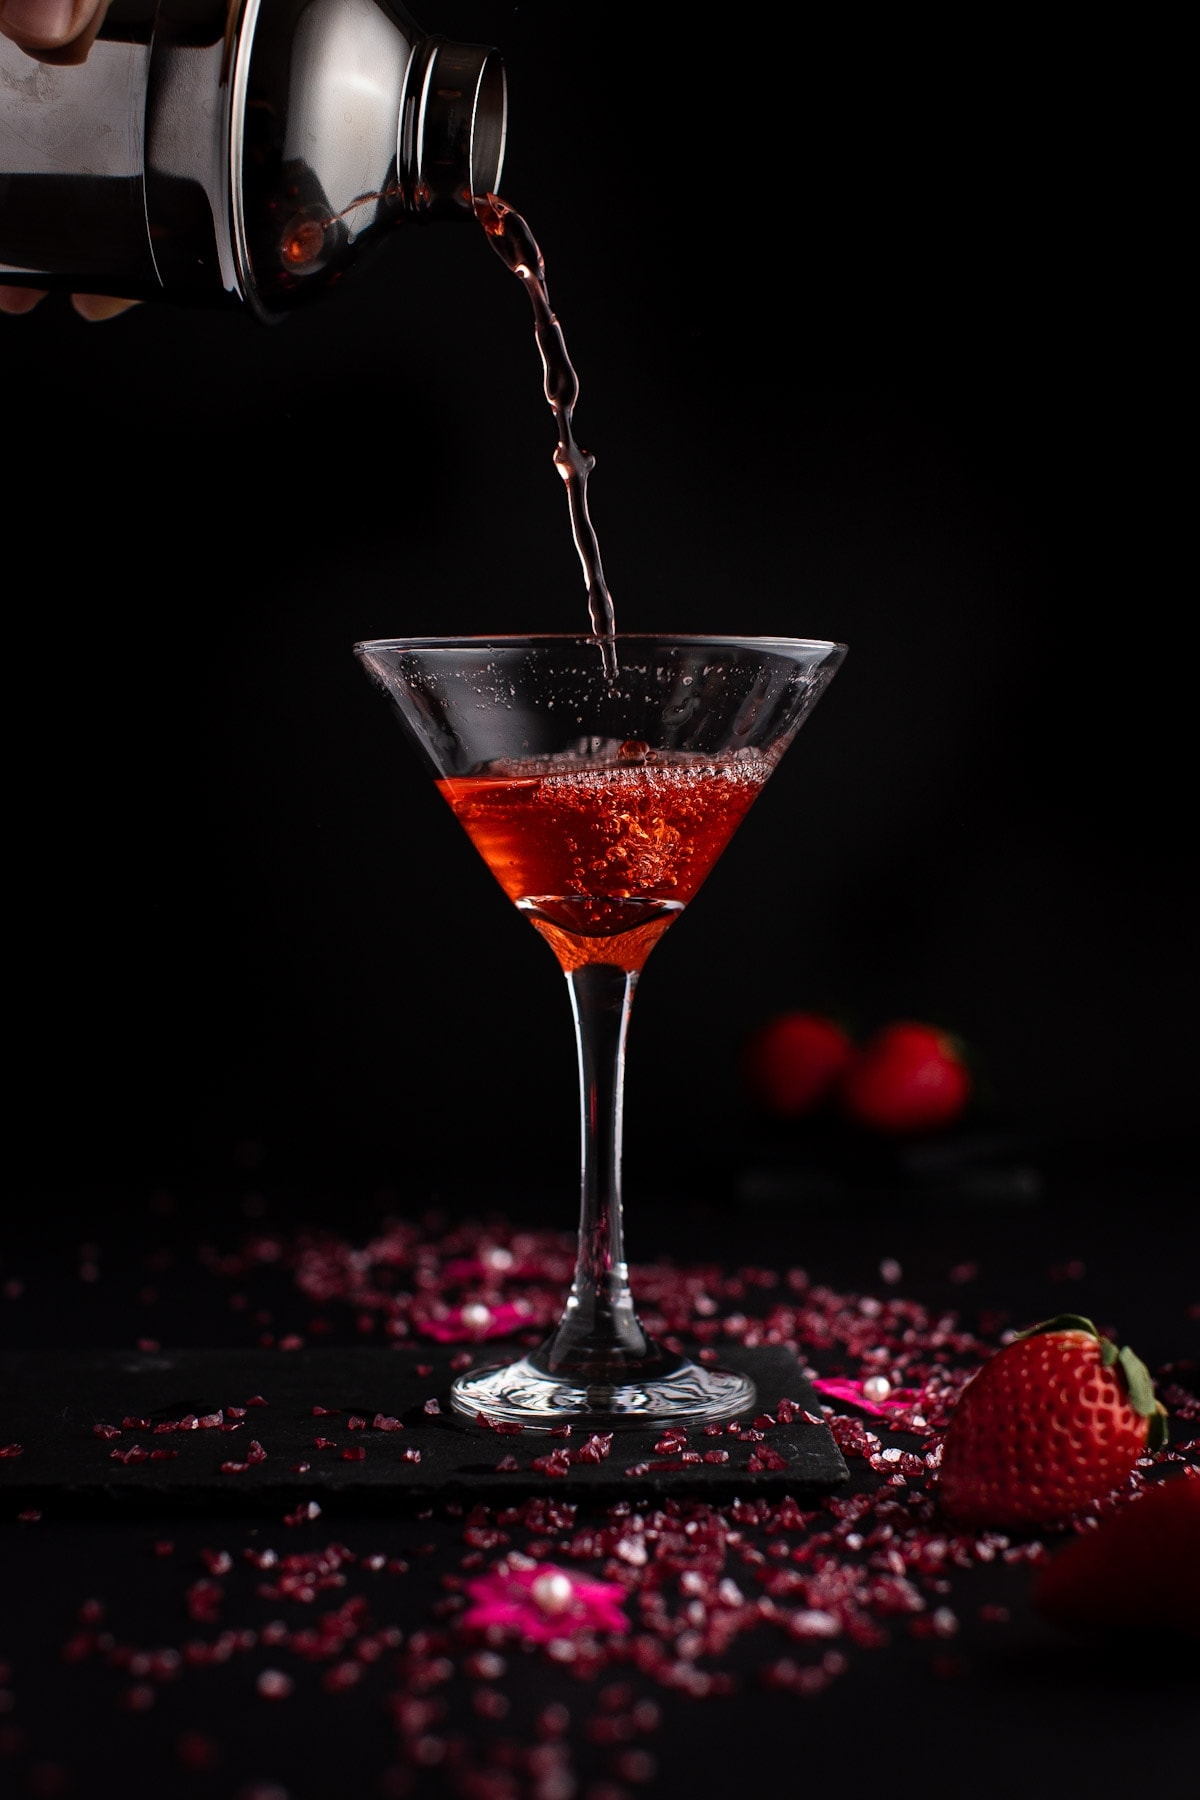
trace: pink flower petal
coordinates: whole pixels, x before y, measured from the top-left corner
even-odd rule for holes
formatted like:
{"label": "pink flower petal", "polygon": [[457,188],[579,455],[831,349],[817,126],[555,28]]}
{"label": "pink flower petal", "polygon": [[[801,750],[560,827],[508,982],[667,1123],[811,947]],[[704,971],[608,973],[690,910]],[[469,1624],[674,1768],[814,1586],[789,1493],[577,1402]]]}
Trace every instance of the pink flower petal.
{"label": "pink flower petal", "polygon": [[815,1379],[811,1386],[829,1399],[851,1404],[871,1414],[882,1415],[898,1412],[908,1412],[918,1403],[920,1396],[914,1390],[895,1388],[887,1398],[881,1401],[868,1400],[864,1397],[862,1381],[839,1378]]}
{"label": "pink flower petal", "polygon": [[468,1301],[461,1305],[415,1320],[416,1327],[424,1335],[440,1342],[480,1341],[490,1338],[510,1335],[537,1322],[527,1306],[505,1302]]}
{"label": "pink flower petal", "polygon": [[485,1629],[498,1628],[540,1644],[588,1632],[625,1633],[630,1624],[623,1610],[624,1590],[619,1584],[597,1581],[546,1562],[527,1568],[510,1568],[501,1563],[494,1571],[467,1584],[466,1591],[472,1604],[461,1620],[465,1628]]}

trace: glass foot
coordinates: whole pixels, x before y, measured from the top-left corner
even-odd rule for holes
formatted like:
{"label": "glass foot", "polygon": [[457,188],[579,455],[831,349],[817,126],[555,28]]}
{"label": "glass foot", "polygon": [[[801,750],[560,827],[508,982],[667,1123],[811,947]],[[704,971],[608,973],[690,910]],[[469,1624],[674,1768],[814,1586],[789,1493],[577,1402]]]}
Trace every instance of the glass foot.
{"label": "glass foot", "polygon": [[613,1384],[551,1376],[540,1371],[528,1357],[513,1363],[470,1370],[459,1376],[452,1385],[451,1399],[454,1409],[473,1418],[480,1412],[490,1419],[544,1427],[575,1421],[591,1426],[615,1428],[646,1424],[699,1423],[727,1419],[755,1407],[756,1386],[748,1376],[729,1370],[704,1367],[682,1358],[674,1365],[640,1377],[632,1370]]}

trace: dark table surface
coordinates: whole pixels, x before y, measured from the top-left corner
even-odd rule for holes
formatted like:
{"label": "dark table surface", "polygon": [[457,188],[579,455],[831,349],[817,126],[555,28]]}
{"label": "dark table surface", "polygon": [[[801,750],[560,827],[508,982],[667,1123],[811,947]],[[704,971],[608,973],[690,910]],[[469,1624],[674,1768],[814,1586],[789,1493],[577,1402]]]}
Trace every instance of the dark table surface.
{"label": "dark table surface", "polygon": [[[535,1472],[529,1441],[495,1438],[487,1454],[516,1451],[512,1490],[485,1496],[356,1484],[355,1467],[422,1441],[419,1418],[394,1435],[342,1412],[315,1417],[309,1470],[290,1464],[273,1486],[189,1489],[169,1458],[117,1462],[110,1453],[178,1441],[131,1423],[114,1362],[222,1352],[222,1388],[196,1405],[246,1406],[293,1359],[373,1349],[438,1395],[469,1347],[431,1335],[439,1309],[472,1290],[460,1264],[488,1244],[518,1259],[491,1294],[554,1310],[573,1223],[551,1196],[529,1189],[453,1195],[245,1181],[222,1188],[21,1189],[0,1258],[0,1354],[9,1373],[7,1420],[30,1419],[29,1368],[107,1372],[114,1386],[92,1457],[120,1471],[110,1488],[37,1471],[33,1444],[0,1460],[0,1794],[286,1800],[441,1794],[476,1800],[608,1800],[806,1786],[855,1794],[890,1786],[983,1797],[1059,1789],[1196,1794],[1197,1660],[1176,1645],[1083,1640],[1041,1619],[1030,1598],[1035,1570],[1069,1533],[950,1534],[938,1519],[927,1458],[955,1386],[1011,1329],[1061,1311],[1083,1312],[1139,1351],[1174,1404],[1169,1458],[1143,1477],[1178,1476],[1199,1454],[1200,1249],[1192,1157],[1186,1146],[1029,1145],[844,1172],[775,1143],[712,1158],[705,1181],[629,1176],[627,1245],[644,1316],[660,1328],[697,1324],[711,1346],[774,1343],[821,1380],[891,1369],[925,1391],[925,1426],[826,1396],[849,1473],[844,1487],[808,1493],[750,1467],[755,1445],[725,1433],[740,1480],[706,1488],[703,1471],[627,1476],[620,1444],[608,1456],[618,1492]],[[469,1589],[515,1553],[611,1585],[628,1629],[605,1624],[548,1645],[468,1625]],[[273,1453],[271,1404],[228,1417],[220,1455],[243,1469],[251,1440]]]}

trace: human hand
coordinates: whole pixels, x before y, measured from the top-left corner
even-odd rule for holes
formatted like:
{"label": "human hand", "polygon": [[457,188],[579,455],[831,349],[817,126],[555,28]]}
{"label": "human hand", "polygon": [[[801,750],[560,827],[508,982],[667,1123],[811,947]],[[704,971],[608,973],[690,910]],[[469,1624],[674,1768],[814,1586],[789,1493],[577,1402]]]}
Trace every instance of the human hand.
{"label": "human hand", "polygon": [[37,60],[50,63],[76,64],[84,62],[111,0],[0,0],[0,32]]}
{"label": "human hand", "polygon": [[[37,61],[69,65],[84,62],[108,8],[109,0],[0,0],[0,32]],[[137,303],[131,300],[77,293],[70,298],[75,311],[86,320],[110,319]],[[44,291],[0,284],[0,314],[19,315],[31,311],[44,296]]]}

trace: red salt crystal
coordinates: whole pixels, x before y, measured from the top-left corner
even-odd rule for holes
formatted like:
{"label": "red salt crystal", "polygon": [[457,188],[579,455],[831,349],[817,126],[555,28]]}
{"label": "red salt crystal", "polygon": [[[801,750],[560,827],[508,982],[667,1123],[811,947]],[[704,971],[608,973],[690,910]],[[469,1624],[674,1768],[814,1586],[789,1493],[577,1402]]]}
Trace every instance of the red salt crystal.
{"label": "red salt crystal", "polygon": [[265,1669],[259,1673],[256,1683],[257,1691],[262,1697],[274,1700],[289,1697],[294,1689],[294,1680],[281,1670]]}
{"label": "red salt crystal", "polygon": [[150,1450],[150,1460],[170,1460],[178,1457],[179,1453],[177,1450],[161,1448],[162,1447]]}
{"label": "red salt crystal", "polygon": [[440,1415],[441,1410],[439,1402],[436,1398],[432,1397],[424,1401],[423,1410],[427,1416],[435,1416]]}
{"label": "red salt crystal", "polygon": [[220,1410],[208,1413],[199,1417],[198,1424],[200,1429],[217,1429],[223,1422],[223,1413]]}
{"label": "red salt crystal", "polygon": [[200,1553],[201,1558],[211,1575],[216,1576],[223,1575],[229,1572],[233,1565],[231,1556],[227,1551],[204,1548]]}
{"label": "red salt crystal", "polygon": [[409,1447],[404,1450],[400,1459],[413,1463],[420,1463],[421,1459],[421,1452],[415,1448]]}
{"label": "red salt crystal", "polygon": [[223,1597],[223,1591],[215,1581],[208,1579],[200,1579],[187,1589],[185,1599],[190,1616],[199,1622],[208,1623],[214,1622]]}
{"label": "red salt crystal", "polygon": [[377,1413],[372,1422],[374,1428],[384,1432],[394,1432],[403,1429],[401,1421],[394,1416]]}
{"label": "red salt crystal", "polygon": [[311,1471],[311,1464],[307,1462],[301,1462],[291,1466],[290,1472],[298,1474],[305,1474]]}
{"label": "red salt crystal", "polygon": [[189,1730],[181,1733],[175,1741],[175,1756],[183,1767],[191,1771],[202,1772],[214,1768],[220,1760],[220,1753],[214,1740],[199,1731]]}
{"label": "red salt crystal", "polygon": [[779,1401],[776,1411],[776,1415],[779,1423],[784,1424],[791,1423],[802,1410],[797,1403],[785,1397]]}
{"label": "red salt crystal", "polygon": [[328,1449],[337,1447],[336,1441],[324,1436],[318,1436],[314,1441],[314,1447],[318,1449]]}
{"label": "red salt crystal", "polygon": [[598,1463],[607,1458],[611,1450],[613,1433],[592,1433],[585,1442],[570,1453],[570,1461],[577,1462]]}
{"label": "red salt crystal", "polygon": [[572,1433],[572,1427],[568,1422],[560,1425],[548,1428],[546,1434],[547,1436],[564,1438],[569,1437]]}
{"label": "red salt crystal", "polygon": [[93,1428],[93,1435],[105,1439],[111,1439],[121,1435],[121,1427],[105,1424],[95,1424]]}
{"label": "red salt crystal", "polygon": [[322,1686],[327,1692],[334,1693],[345,1692],[358,1683],[362,1673],[361,1664],[349,1661],[342,1661],[326,1671],[322,1677]]}
{"label": "red salt crystal", "polygon": [[253,1464],[267,1460],[267,1454],[264,1448],[258,1440],[251,1440],[245,1453],[247,1462]]}
{"label": "red salt crystal", "polygon": [[153,1434],[158,1435],[174,1433],[178,1428],[178,1421],[162,1421],[157,1423],[153,1427]]}
{"label": "red salt crystal", "polygon": [[533,1458],[530,1468],[553,1478],[563,1478],[570,1473],[570,1453],[564,1449],[552,1451],[541,1457]]}
{"label": "red salt crystal", "polygon": [[354,1431],[361,1430],[366,1428],[367,1422],[365,1418],[357,1415],[350,1415],[347,1420],[347,1429]]}
{"label": "red salt crystal", "polygon": [[460,1351],[451,1358],[449,1367],[455,1372],[460,1372],[470,1367],[473,1361],[473,1357],[470,1351]]}
{"label": "red salt crystal", "polygon": [[312,1408],[312,1417],[331,1416],[335,1416],[340,1413],[340,1409],[329,1408],[315,1404]]}
{"label": "red salt crystal", "polygon": [[244,1418],[247,1410],[245,1406],[230,1406],[224,1409],[229,1419],[240,1419]]}
{"label": "red salt crystal", "polygon": [[341,1455],[342,1460],[353,1461],[362,1461],[366,1459],[367,1452],[365,1448],[361,1446],[354,1446],[342,1450]]}
{"label": "red salt crystal", "polygon": [[255,1395],[248,1399],[246,1403],[247,1407],[265,1407],[269,1403],[260,1395]]}
{"label": "red salt crystal", "polygon": [[427,1377],[433,1373],[433,1365],[426,1363],[416,1364],[416,1374],[424,1378]]}
{"label": "red salt crystal", "polygon": [[219,1471],[224,1474],[238,1474],[246,1472],[250,1465],[246,1462],[231,1461],[222,1462],[219,1466]]}
{"label": "red salt crystal", "polygon": [[199,1428],[199,1418],[193,1413],[187,1413],[178,1421],[178,1429],[186,1431],[192,1431]]}
{"label": "red salt crystal", "polygon": [[283,1520],[284,1524],[290,1527],[313,1521],[321,1515],[320,1505],[315,1501],[300,1504],[291,1514],[285,1514]]}
{"label": "red salt crystal", "polygon": [[703,1454],[703,1462],[710,1464],[722,1464],[730,1462],[729,1451],[722,1449],[710,1449]]}
{"label": "red salt crystal", "polygon": [[805,1408],[803,1414],[804,1419],[809,1423],[815,1425],[822,1425],[826,1423],[824,1416],[813,1413]]}
{"label": "red salt crystal", "polygon": [[515,1457],[510,1454],[505,1456],[495,1467],[497,1472],[515,1472],[519,1470],[520,1466]]}
{"label": "red salt crystal", "polygon": [[704,1435],[711,1437],[722,1435],[724,1428],[719,1424],[710,1424],[703,1428]]}
{"label": "red salt crystal", "polygon": [[24,1452],[24,1447],[18,1443],[11,1443],[6,1445],[0,1446],[0,1458],[13,1458],[21,1456]]}
{"label": "red salt crystal", "polygon": [[278,1348],[282,1351],[287,1352],[298,1351],[304,1347],[304,1338],[297,1334],[289,1334],[280,1339]]}
{"label": "red salt crystal", "polygon": [[506,1717],[510,1709],[510,1702],[506,1695],[494,1689],[476,1689],[472,1695],[472,1707],[482,1718],[497,1719]]}
{"label": "red salt crystal", "polygon": [[122,1429],[145,1431],[150,1429],[150,1420],[139,1417],[127,1416],[122,1420]]}
{"label": "red salt crystal", "polygon": [[768,1413],[764,1413],[754,1417],[753,1424],[754,1429],[762,1431],[774,1428],[777,1422],[775,1417]]}

